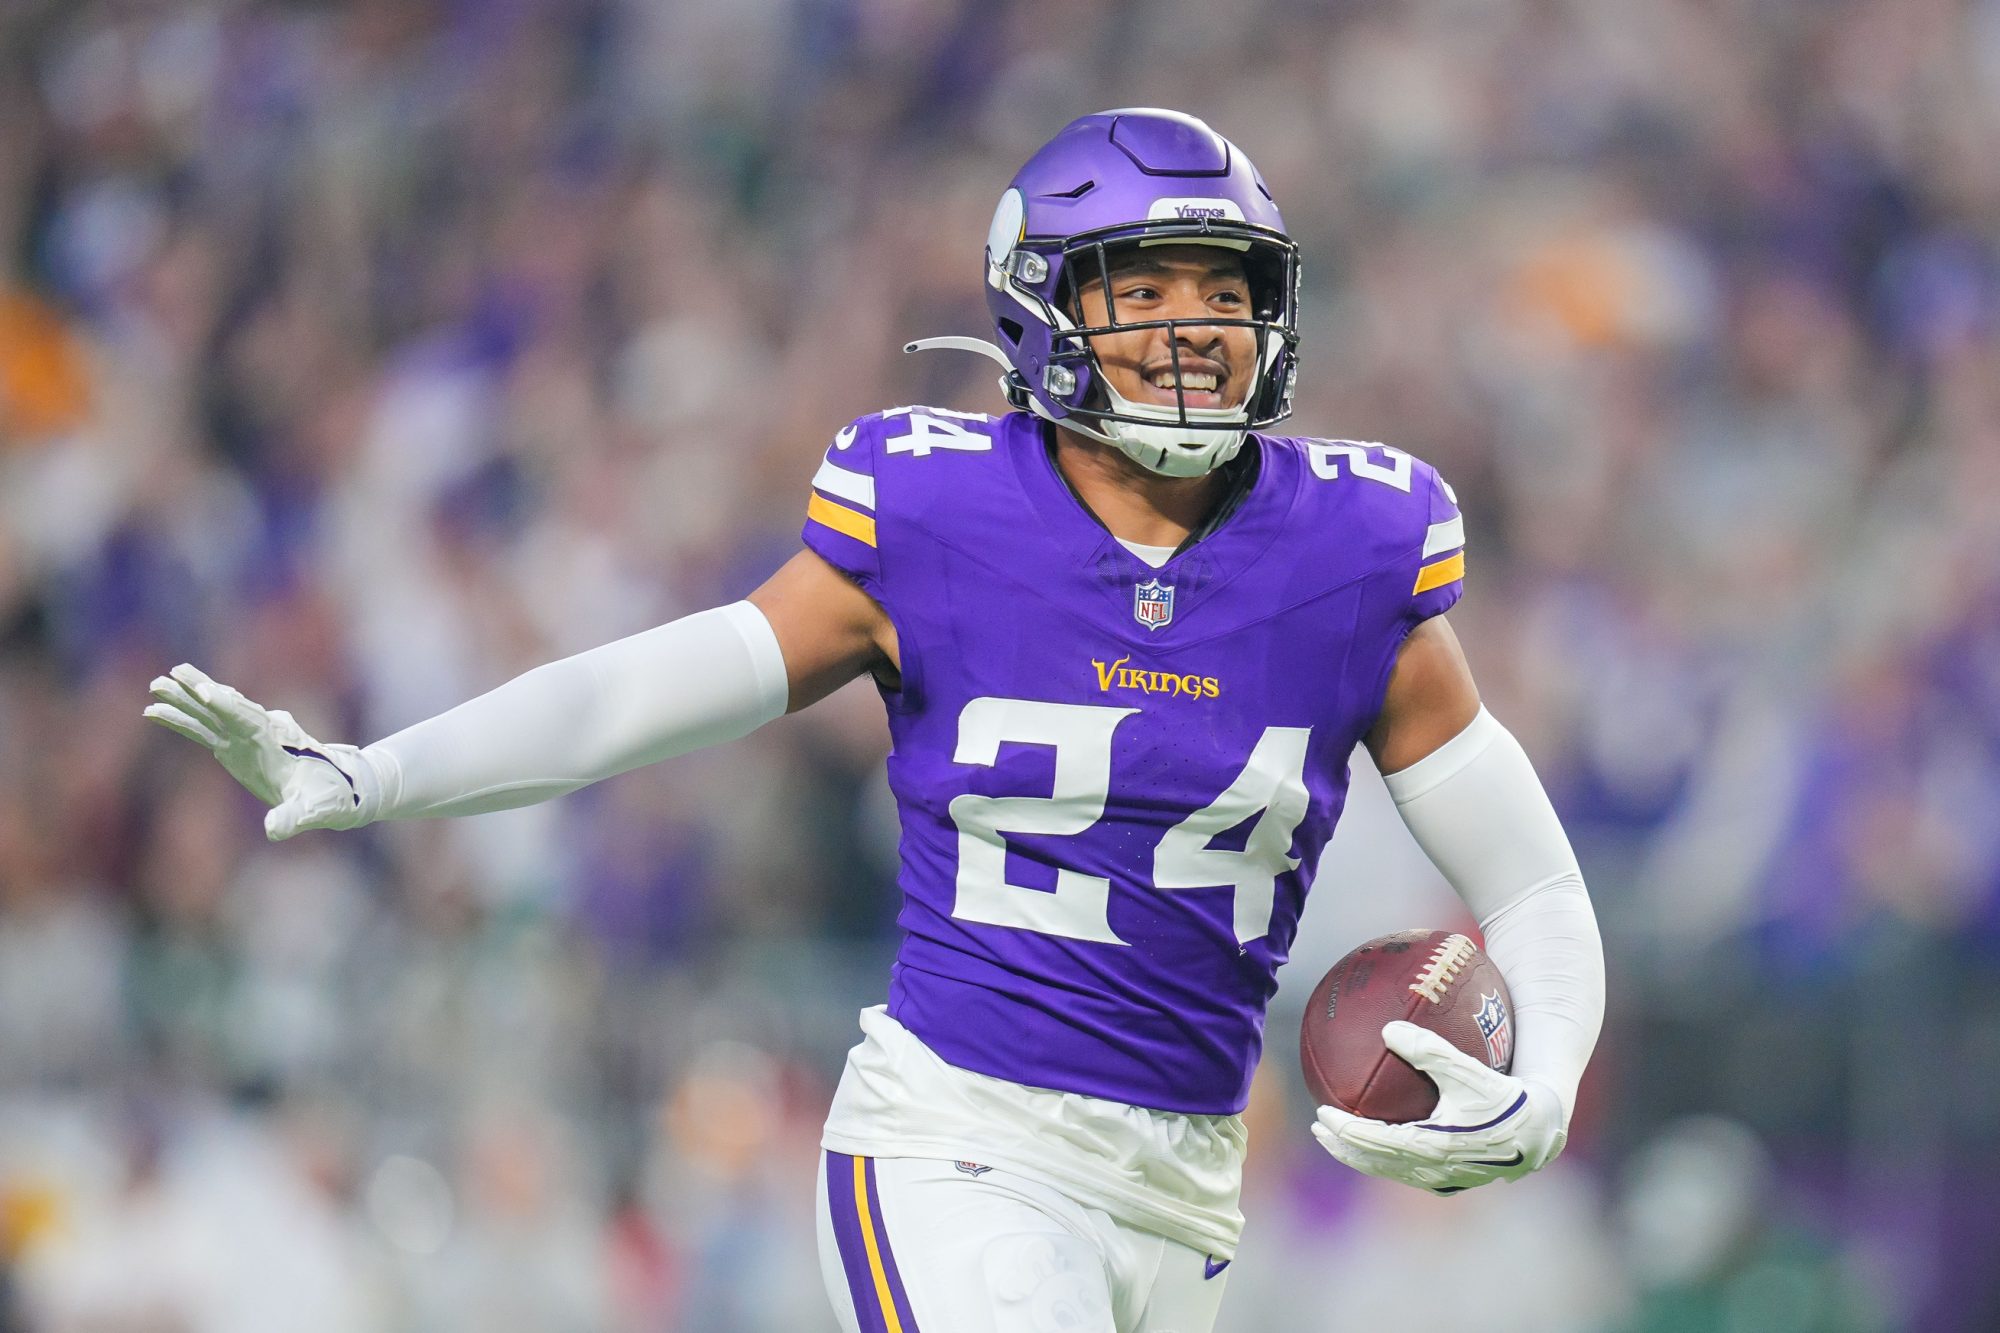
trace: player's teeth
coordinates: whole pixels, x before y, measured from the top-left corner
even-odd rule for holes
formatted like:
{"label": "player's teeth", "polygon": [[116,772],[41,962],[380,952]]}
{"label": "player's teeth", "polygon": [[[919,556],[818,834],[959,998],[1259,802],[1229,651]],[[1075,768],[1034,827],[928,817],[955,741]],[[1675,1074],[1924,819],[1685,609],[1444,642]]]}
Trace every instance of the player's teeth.
{"label": "player's teeth", "polygon": [[[1182,377],[1181,384],[1186,389],[1196,391],[1212,391],[1216,389],[1219,381],[1217,376],[1211,373],[1191,372]],[[1172,372],[1163,372],[1156,375],[1151,382],[1160,388],[1170,390],[1176,386]]]}

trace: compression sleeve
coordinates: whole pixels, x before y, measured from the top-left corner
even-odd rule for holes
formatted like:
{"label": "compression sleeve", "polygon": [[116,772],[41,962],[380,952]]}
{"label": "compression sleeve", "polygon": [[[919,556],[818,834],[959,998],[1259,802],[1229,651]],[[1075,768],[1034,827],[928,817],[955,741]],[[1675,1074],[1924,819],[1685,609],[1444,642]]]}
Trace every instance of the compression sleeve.
{"label": "compression sleeve", "polygon": [[1527,755],[1513,735],[1483,708],[1464,730],[1433,753],[1384,779],[1400,813],[1416,840],[1478,918],[1491,957],[1508,982],[1518,1026],[1512,1073],[1547,1085],[1559,1097],[1565,1125],[1573,1109],[1577,1088],[1603,1022],[1605,981],[1600,935],[1574,853]]}
{"label": "compression sleeve", "polygon": [[465,815],[507,809],[546,800],[643,765],[746,735],[787,710],[788,676],[775,634],[763,613],[747,601],[698,613],[530,671],[483,695],[362,749],[367,771],[356,781],[364,808],[376,819]]}

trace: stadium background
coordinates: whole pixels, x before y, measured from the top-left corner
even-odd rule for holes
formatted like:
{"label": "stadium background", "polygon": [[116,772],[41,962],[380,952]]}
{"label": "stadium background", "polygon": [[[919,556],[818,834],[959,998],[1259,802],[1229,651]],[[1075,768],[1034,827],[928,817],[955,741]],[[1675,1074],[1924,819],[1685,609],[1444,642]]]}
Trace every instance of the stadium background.
{"label": "stadium background", "polygon": [[1568,1155],[1538,1178],[1444,1203],[1347,1176],[1311,1142],[1292,1053],[1297,997],[1331,958],[1379,929],[1460,919],[1365,779],[1309,912],[1254,1104],[1248,1247],[1233,1274],[1224,1330],[1993,1330],[2000,1306],[2000,354],[2000,4],[1959,0],[1410,0],[1406,3],[489,0],[13,0],[0,6],[0,1314],[0,1328],[121,1333],[227,1330],[826,1330],[809,1239],[814,1134],[859,1006],[879,999],[894,932],[883,726],[865,688],[738,743],[526,812],[265,844],[252,802],[198,749],[138,721],[149,676],[188,659],[334,739],[371,740],[548,659],[744,593],[791,550],[814,457],[849,416],[903,401],[994,408],[989,369],[969,356],[900,357],[905,337],[982,331],[977,254],[996,192],[1027,151],[1071,116],[1114,105],[1171,104],[1203,115],[1257,158],[1308,257],[1301,431],[1400,443],[1441,466],[1467,504],[1472,574],[1456,622],[1490,702],[1534,753],[1580,851],[1608,938],[1612,1007]]}

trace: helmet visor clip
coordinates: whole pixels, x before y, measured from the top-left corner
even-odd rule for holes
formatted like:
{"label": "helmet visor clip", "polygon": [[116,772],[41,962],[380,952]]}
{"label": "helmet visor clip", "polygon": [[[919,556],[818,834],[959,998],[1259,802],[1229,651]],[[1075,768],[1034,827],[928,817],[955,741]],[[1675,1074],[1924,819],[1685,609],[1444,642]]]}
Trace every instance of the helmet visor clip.
{"label": "helmet visor clip", "polygon": [[1010,254],[1007,264],[1007,271],[1015,280],[1031,286],[1040,284],[1046,280],[1049,273],[1049,266],[1046,258],[1030,250],[1016,249]]}

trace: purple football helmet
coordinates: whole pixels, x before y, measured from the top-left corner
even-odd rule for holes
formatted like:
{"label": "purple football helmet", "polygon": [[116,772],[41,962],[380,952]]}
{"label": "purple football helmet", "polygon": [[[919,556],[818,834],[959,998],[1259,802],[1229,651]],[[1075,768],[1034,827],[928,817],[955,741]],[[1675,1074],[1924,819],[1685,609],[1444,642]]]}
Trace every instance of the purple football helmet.
{"label": "purple football helmet", "polygon": [[[1247,430],[1276,423],[1289,415],[1296,362],[1299,254],[1262,179],[1245,154],[1195,117],[1168,110],[1133,108],[1088,115],[1069,124],[1027,162],[1000,199],[986,242],[986,297],[1007,371],[1001,384],[1013,404],[1119,448],[1147,468],[1168,475],[1201,475],[1235,455]],[[1162,243],[1216,245],[1241,254],[1249,289],[1251,318],[1120,322],[1110,296],[1111,259],[1119,246]],[[1190,408],[1180,381],[1177,327],[1246,326],[1257,330],[1257,373],[1244,402],[1228,407]],[[1177,407],[1131,402],[1109,385],[1088,342],[1091,335],[1151,327],[1168,327],[1174,351]],[[1081,327],[1078,288],[1094,278],[1105,283],[1107,323]],[[986,344],[957,338],[924,340],[909,347],[951,346],[993,352]]]}

